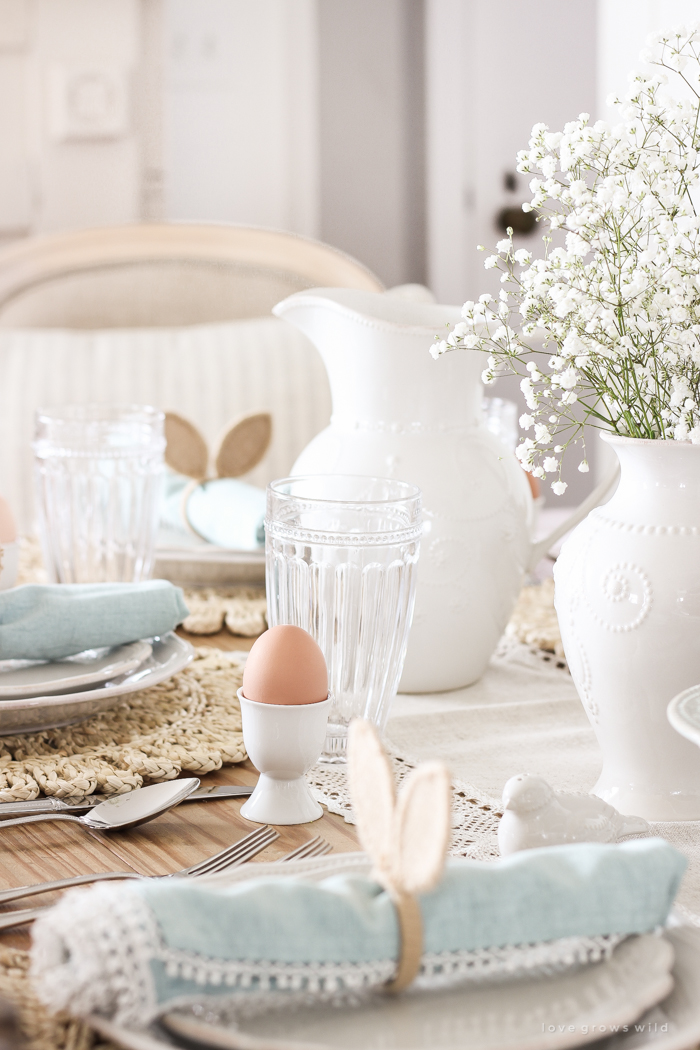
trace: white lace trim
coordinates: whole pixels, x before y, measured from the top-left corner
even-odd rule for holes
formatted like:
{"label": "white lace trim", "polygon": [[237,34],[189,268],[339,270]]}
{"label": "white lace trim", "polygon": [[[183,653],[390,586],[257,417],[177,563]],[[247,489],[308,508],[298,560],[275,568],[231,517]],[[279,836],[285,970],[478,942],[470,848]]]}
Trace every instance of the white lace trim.
{"label": "white lace trim", "polygon": [[286,991],[302,991],[316,993],[366,989],[382,984],[391,978],[396,968],[395,960],[382,960],[356,964],[344,963],[281,963],[269,961],[252,962],[248,961],[213,959],[169,948],[163,945],[155,957],[163,963],[169,978],[191,980],[200,985],[227,986],[231,988],[261,992]]}
{"label": "white lace trim", "polygon": [[[409,995],[455,983],[465,978],[475,980],[547,975],[567,968],[606,960],[624,938],[621,934],[607,937],[569,938],[554,942],[479,952],[461,952],[424,956],[424,972],[427,965],[436,969],[429,979],[422,975],[402,994]],[[204,1016],[208,1023],[235,1026],[275,1010],[291,1011],[323,1004],[337,1007],[366,1005],[382,993],[380,984],[369,987],[355,988],[328,987],[315,993],[307,989],[283,991],[274,990],[261,994],[244,990],[228,996],[224,994],[183,997],[169,1004],[169,1009],[183,1009],[198,1017]]]}
{"label": "white lace trim", "polygon": [[40,1000],[53,1011],[65,1009],[82,1017],[97,1012],[125,1024],[140,1024],[157,1013],[157,1000],[150,963],[161,943],[160,933],[152,913],[141,896],[130,888],[99,884],[87,890],[78,889],[67,892],[59,904],[37,920],[33,927],[31,968],[30,974]]}
{"label": "white lace trim", "polygon": [[[193,981],[197,984],[268,993],[283,991],[314,993],[323,995],[346,991],[355,992],[379,987],[393,977],[397,962],[391,959],[357,963],[280,963],[276,962],[224,961],[169,948],[163,944],[155,957],[164,964],[168,977]],[[463,980],[480,981],[515,977],[526,974],[533,976],[596,963],[608,958],[622,939],[622,935],[571,937],[549,942],[493,948],[424,954],[416,985],[427,988]]]}
{"label": "white lace trim", "polygon": [[609,958],[617,945],[624,939],[624,935],[612,934],[603,936],[571,937],[548,942],[446,953],[426,953],[423,957],[420,974],[416,983],[420,986],[432,986],[457,979],[488,980],[499,978],[511,978],[523,975],[537,976],[599,962]]}

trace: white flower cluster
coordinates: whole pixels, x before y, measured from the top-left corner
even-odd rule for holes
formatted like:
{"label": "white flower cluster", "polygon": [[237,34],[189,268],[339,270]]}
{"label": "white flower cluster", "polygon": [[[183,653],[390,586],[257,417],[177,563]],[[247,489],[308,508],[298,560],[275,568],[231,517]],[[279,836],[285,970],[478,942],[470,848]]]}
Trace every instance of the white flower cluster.
{"label": "white flower cluster", "polygon": [[529,149],[518,154],[518,171],[535,175],[530,183],[533,200],[522,209],[538,211],[538,221],[547,228],[542,259],[523,249],[513,250],[512,230],[485,262],[486,268],[500,268],[503,287],[497,302],[489,294],[464,304],[461,323],[430,349],[434,357],[461,346],[489,353],[483,379],[488,384],[507,371],[519,374],[529,412],[520,418],[520,427],[531,433],[516,450],[522,464],[536,476],[557,475],[551,487],[559,495],[567,488],[560,478],[562,453],[573,444],[583,449],[579,470],[588,471],[583,434],[584,421],[632,437],[700,442],[700,217],[700,59],[700,25],[655,36],[641,59],[672,72],[685,82],[687,96],[679,101],[668,96],[666,74],[635,75],[625,100],[614,99],[620,123],[590,122],[586,113],[554,134],[543,124],[534,126]]}

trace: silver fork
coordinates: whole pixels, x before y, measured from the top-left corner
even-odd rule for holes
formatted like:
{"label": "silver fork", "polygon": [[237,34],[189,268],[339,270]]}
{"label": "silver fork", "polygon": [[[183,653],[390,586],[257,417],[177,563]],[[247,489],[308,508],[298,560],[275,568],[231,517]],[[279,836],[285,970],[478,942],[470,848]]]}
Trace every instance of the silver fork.
{"label": "silver fork", "polygon": [[278,860],[278,862],[286,862],[299,859],[306,859],[324,855],[330,852],[333,847],[318,835]]}
{"label": "silver fork", "polygon": [[[244,863],[253,857],[280,835],[268,826],[263,826],[235,844],[198,865],[166,876],[145,876],[134,873],[103,873],[92,876],[79,876],[69,879],[23,888],[19,891],[11,890],[1,892],[0,903],[39,893],[107,879],[127,878],[136,879],[159,879],[175,877],[191,878],[224,870]],[[307,859],[327,854],[333,847],[318,835],[277,860],[277,864],[299,859]],[[14,910],[0,916],[0,930],[31,923],[49,908],[45,906],[40,908]],[[231,852],[242,847],[244,843],[249,843],[233,858]],[[260,836],[252,845],[250,840]]]}
{"label": "silver fork", "polygon": [[241,864],[251,859],[279,837],[279,833],[267,825],[263,825],[241,839],[198,864],[164,876],[147,876],[134,872],[111,872],[81,875],[19,888],[13,888],[0,892],[0,905],[34,895],[99,881],[133,879],[184,877],[189,878],[217,872],[231,866]]}

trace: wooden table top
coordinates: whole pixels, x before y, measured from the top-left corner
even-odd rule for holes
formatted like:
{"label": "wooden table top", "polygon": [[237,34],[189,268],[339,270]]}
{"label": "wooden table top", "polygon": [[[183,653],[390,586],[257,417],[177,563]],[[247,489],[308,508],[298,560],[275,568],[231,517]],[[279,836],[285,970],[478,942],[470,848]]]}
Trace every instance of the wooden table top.
{"label": "wooden table top", "polygon": [[[136,871],[148,875],[169,873],[194,864],[230,845],[255,828],[255,824],[242,818],[239,811],[245,799],[230,799],[215,802],[185,803],[136,829],[108,834],[84,829],[76,825],[47,823],[5,829],[0,839],[0,889],[58,879],[79,874],[109,871]],[[324,811],[323,817],[310,824],[277,828],[281,837],[257,856],[260,861],[275,860],[319,833],[331,844],[334,852],[359,850],[354,828],[338,816]],[[203,776],[202,784],[254,784],[257,774],[250,761]],[[195,645],[212,645],[226,650],[249,649],[254,640],[232,636],[227,630],[208,637],[180,633]],[[0,931],[0,944],[21,948],[29,947],[29,927]],[[23,900],[0,910],[51,904],[58,896],[49,894]]]}

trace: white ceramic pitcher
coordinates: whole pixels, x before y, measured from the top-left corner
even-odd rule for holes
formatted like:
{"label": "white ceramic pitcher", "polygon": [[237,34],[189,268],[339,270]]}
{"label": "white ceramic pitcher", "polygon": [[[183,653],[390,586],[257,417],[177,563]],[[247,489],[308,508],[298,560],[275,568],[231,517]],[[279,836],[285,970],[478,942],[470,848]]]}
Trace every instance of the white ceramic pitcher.
{"label": "white ceramic pitcher", "polygon": [[417,484],[423,492],[424,531],[419,562],[415,613],[400,690],[410,692],[431,692],[459,688],[475,682],[482,674],[510,617],[526,571],[539,561],[551,544],[585,516],[603,497],[611,485],[600,486],[553,534],[535,545],[531,539],[533,508],[528,482],[516,458],[481,423],[483,353],[461,349],[434,360],[429,352],[432,341],[461,319],[459,307],[408,302],[378,293],[344,289],[315,289],[294,294],[277,305],[273,312],[298,327],[318,347],[328,372],[333,402],[332,424],[313,439],[294,464],[292,474],[342,473],[391,477]]}

